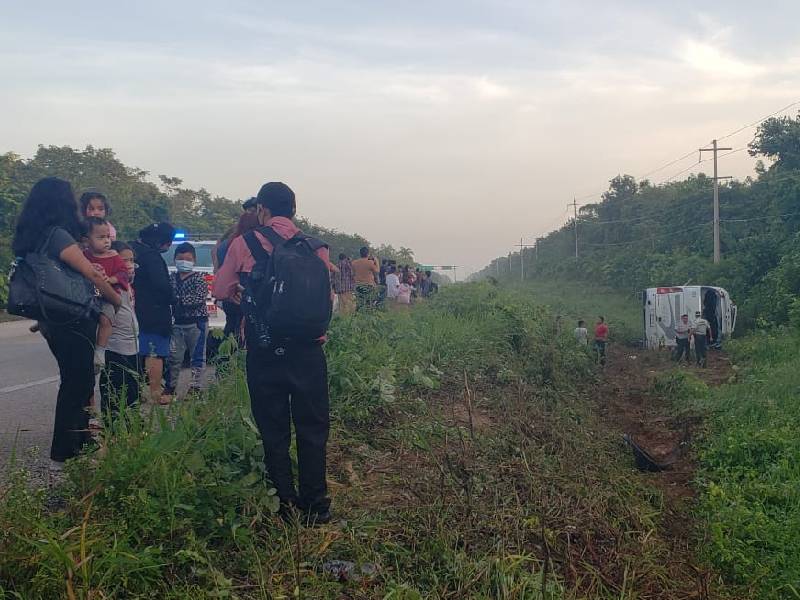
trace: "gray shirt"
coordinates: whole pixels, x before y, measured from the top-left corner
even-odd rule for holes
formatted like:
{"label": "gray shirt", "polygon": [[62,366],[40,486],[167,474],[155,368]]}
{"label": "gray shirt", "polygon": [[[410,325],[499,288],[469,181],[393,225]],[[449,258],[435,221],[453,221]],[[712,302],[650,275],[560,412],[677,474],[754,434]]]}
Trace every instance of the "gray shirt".
{"label": "gray shirt", "polygon": [[138,342],[139,327],[135,312],[132,303],[131,295],[129,291],[124,290],[120,292],[121,301],[121,305],[114,320],[112,332],[107,345],[107,349],[120,355],[129,356],[137,354],[139,349]]}

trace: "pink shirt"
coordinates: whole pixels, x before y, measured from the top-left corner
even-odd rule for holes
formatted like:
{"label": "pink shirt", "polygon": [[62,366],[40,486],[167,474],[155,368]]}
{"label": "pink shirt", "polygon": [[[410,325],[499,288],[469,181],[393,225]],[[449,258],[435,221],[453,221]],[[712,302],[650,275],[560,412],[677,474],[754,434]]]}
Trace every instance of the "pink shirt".
{"label": "pink shirt", "polygon": [[[226,300],[230,298],[236,293],[239,282],[239,273],[250,273],[256,263],[242,235],[238,236],[230,242],[224,262],[215,275],[213,286],[213,294],[217,299]],[[291,220],[285,217],[274,217],[265,224],[271,227],[284,239],[289,239],[301,231]],[[266,251],[272,253],[272,244],[256,230],[256,236]],[[317,250],[317,254],[326,264],[330,264],[329,257],[329,251],[327,247],[323,247]]]}

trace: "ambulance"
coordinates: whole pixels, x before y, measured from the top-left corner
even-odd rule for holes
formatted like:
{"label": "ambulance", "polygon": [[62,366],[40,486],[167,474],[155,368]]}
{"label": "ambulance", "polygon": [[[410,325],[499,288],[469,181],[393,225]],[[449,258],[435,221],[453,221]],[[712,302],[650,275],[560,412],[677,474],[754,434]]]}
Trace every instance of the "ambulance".
{"label": "ambulance", "polygon": [[645,347],[652,349],[675,346],[675,326],[683,314],[688,314],[690,323],[694,320],[696,311],[700,311],[702,315],[711,325],[711,345],[718,348],[723,341],[732,335],[736,322],[736,306],[725,289],[713,286],[680,286],[678,287],[660,287],[648,288],[642,292],[644,339]]}

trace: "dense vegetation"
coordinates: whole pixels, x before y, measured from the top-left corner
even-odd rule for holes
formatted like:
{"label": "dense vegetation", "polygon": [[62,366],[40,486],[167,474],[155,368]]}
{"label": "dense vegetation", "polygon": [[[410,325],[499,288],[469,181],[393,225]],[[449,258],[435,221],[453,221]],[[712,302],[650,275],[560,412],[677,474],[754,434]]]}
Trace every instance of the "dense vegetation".
{"label": "dense vegetation", "polygon": [[[658,185],[626,175],[615,176],[601,202],[581,207],[577,218],[580,260],[575,260],[574,221],[540,239],[538,250],[524,249],[525,272],[529,278],[569,278],[592,284],[602,284],[630,293],[650,286],[710,283],[726,287],[738,303],[741,329],[759,324],[780,324],[800,320],[800,201],[800,116],[769,119],[761,124],[749,150],[752,155],[764,157],[772,163],[768,169],[759,161],[754,177],[720,184],[722,262],[715,266],[712,261],[712,180],[704,174]],[[520,278],[520,257],[518,253],[496,259],[477,276],[512,280]]]}
{"label": "dense vegetation", "polygon": [[[548,598],[684,597],[698,586],[686,556],[676,558],[664,533],[664,500],[632,468],[614,433],[596,414],[588,393],[596,382],[593,363],[566,331],[558,335],[555,317],[528,292],[472,284],[447,288],[433,301],[408,312],[362,314],[334,321],[328,346],[334,425],[330,450],[331,490],[340,523],[318,529],[286,528],[274,514],[275,501],[262,480],[261,450],[249,413],[239,359],[235,358],[206,398],[142,417],[131,414],[104,438],[104,452],[90,453],[69,466],[69,481],[54,495],[28,488],[21,473],[0,500],[0,597],[27,598],[223,598]],[[347,577],[330,572],[343,566],[331,560],[349,561],[355,568]]]}
{"label": "dense vegetation", "polygon": [[[154,182],[147,171],[124,165],[110,149],[100,149],[89,146],[80,151],[70,147],[40,146],[35,156],[30,159],[24,159],[12,153],[0,154],[0,267],[4,274],[11,260],[10,246],[17,215],[32,185],[39,179],[46,176],[62,177],[72,183],[77,195],[88,190],[100,191],[108,197],[112,206],[110,218],[117,229],[121,239],[134,239],[137,231],[149,223],[166,220],[198,237],[218,238],[234,224],[241,213],[241,201],[213,195],[203,188],[196,190],[185,187],[181,179],[162,175]],[[340,251],[356,257],[359,247],[370,244],[363,236],[343,233],[313,224],[302,218],[297,223],[309,233],[326,240],[335,256]],[[381,245],[376,250],[377,254],[406,263],[414,263],[413,252],[407,248],[396,249],[388,245]],[[0,277],[0,304],[4,298],[5,277]],[[253,195],[257,192],[260,181],[254,181]]]}

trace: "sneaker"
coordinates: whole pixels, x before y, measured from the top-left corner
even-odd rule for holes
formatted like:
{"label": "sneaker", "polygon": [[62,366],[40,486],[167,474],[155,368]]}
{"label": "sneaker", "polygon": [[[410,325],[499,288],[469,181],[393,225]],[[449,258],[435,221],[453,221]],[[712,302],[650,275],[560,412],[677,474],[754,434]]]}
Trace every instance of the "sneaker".
{"label": "sneaker", "polygon": [[36,322],[28,328],[31,333],[36,333],[40,331],[40,327],[39,322]]}

